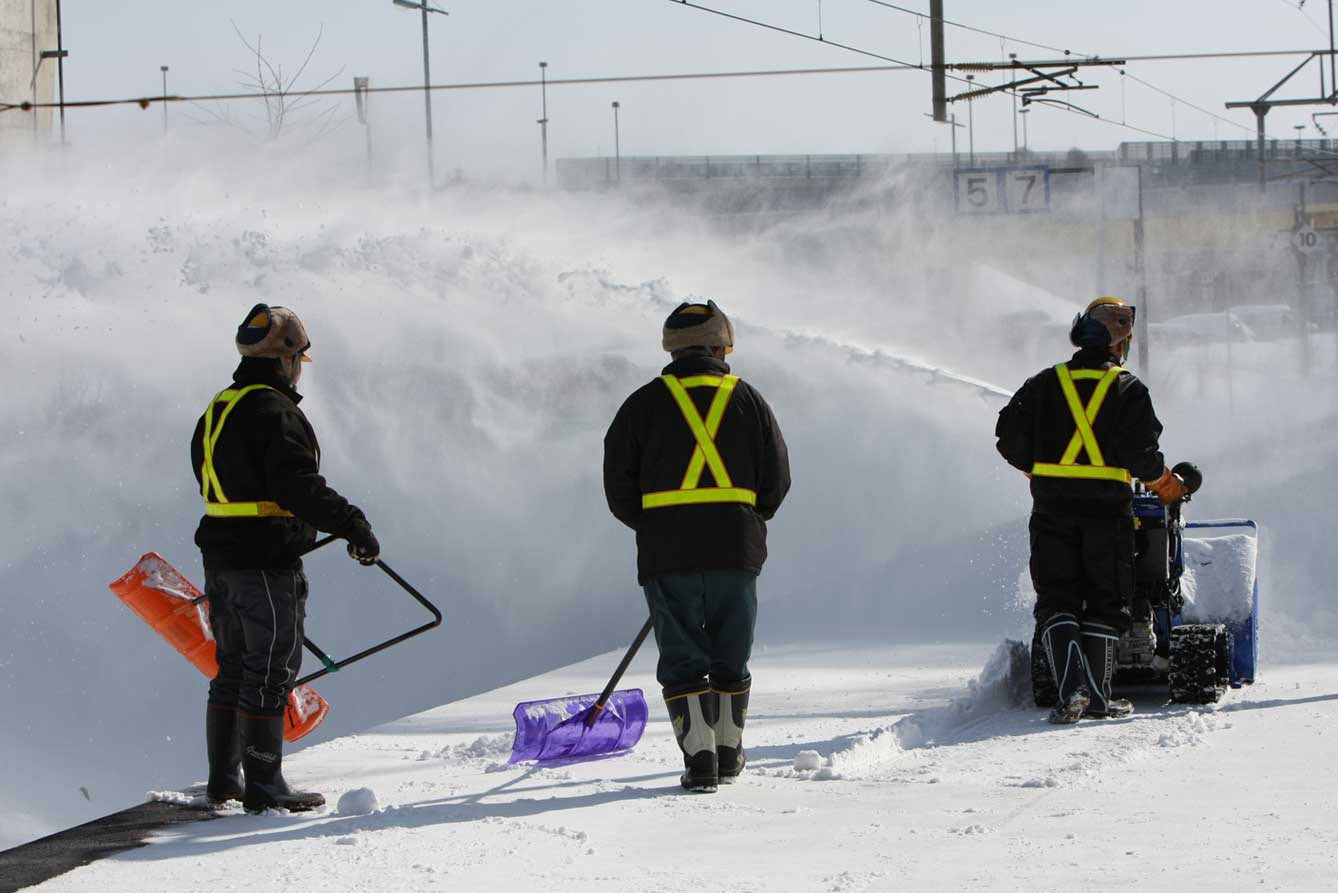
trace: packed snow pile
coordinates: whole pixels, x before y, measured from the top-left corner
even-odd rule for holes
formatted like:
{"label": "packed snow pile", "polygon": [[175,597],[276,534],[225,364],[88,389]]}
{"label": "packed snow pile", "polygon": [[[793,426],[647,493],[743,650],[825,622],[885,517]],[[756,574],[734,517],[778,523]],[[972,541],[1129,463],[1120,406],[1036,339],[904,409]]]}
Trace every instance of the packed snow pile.
{"label": "packed snow pile", "polygon": [[368,815],[374,813],[379,807],[379,802],[375,791],[368,787],[359,787],[346,792],[339,798],[336,809],[337,814],[343,816]]}
{"label": "packed snow pile", "polygon": [[1230,621],[1243,621],[1249,617],[1252,609],[1257,557],[1257,537],[1246,534],[1232,534],[1205,538],[1184,538],[1184,572],[1180,585],[1185,598],[1183,617],[1189,623],[1220,623]]}

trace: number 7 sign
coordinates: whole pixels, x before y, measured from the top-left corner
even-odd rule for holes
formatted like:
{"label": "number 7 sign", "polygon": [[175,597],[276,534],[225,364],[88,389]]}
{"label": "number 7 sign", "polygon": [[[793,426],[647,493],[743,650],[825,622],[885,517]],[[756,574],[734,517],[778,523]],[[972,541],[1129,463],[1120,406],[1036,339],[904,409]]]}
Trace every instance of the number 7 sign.
{"label": "number 7 sign", "polygon": [[1049,182],[1049,169],[1042,166],[1035,167],[1007,169],[1004,176],[1007,211],[1017,213],[1024,213],[1048,210],[1050,205]]}

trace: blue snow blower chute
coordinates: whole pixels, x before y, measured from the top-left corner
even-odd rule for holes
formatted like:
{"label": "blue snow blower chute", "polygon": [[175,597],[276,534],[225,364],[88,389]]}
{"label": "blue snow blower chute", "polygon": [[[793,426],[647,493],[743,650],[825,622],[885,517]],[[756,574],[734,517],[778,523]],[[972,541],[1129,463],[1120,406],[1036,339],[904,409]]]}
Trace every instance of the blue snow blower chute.
{"label": "blue snow blower chute", "polygon": [[[1117,650],[1116,684],[1166,684],[1173,703],[1214,703],[1229,689],[1252,683],[1256,678],[1258,622],[1258,524],[1245,518],[1185,522],[1182,508],[1189,499],[1164,507],[1156,495],[1137,483],[1132,501],[1135,520],[1135,582],[1131,629],[1122,635]],[[1033,640],[1032,675],[1034,702],[1039,706],[1054,706],[1056,695],[1054,679],[1043,649]],[[1173,470],[1194,494],[1203,480],[1196,466],[1181,462]]]}

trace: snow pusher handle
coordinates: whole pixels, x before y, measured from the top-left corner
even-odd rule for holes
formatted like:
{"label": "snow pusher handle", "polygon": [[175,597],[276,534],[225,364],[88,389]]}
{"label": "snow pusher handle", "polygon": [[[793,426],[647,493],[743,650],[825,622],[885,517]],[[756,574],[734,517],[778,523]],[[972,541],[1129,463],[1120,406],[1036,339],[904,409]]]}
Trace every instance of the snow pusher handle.
{"label": "snow pusher handle", "polygon": [[614,672],[611,678],[592,707],[587,711],[584,721],[586,727],[592,727],[603,711],[611,695],[642,644],[652,629],[652,620],[648,618]]}
{"label": "snow pusher handle", "polygon": [[[443,615],[437,607],[388,565],[378,558],[374,564],[379,568],[431,613],[433,620],[341,660],[334,660],[304,635],[304,645],[323,663],[323,668],[297,680],[294,685],[303,685],[365,658],[439,626],[443,621]],[[332,535],[317,541],[305,554],[315,551],[337,538]]]}
{"label": "snow pusher handle", "polygon": [[[438,608],[389,566],[378,558],[375,564],[433,615],[433,620],[342,660],[335,660],[304,635],[303,644],[323,665],[322,669],[299,679],[292,684],[295,689],[325,675],[336,672],[342,668],[436,627],[443,623],[443,616]],[[304,551],[303,555],[309,554],[338,539],[333,534],[316,541],[313,545]],[[191,600],[191,604],[198,604],[208,599],[205,594]]]}

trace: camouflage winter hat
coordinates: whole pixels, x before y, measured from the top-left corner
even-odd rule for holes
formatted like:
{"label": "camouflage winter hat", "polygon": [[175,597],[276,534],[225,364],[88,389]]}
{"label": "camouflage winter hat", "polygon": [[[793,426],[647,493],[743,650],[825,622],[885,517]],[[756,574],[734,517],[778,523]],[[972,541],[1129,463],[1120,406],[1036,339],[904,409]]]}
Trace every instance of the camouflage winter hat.
{"label": "camouflage winter hat", "polygon": [[281,306],[271,306],[261,303],[254,306],[237,330],[236,345],[240,354],[245,357],[282,358],[305,352],[311,346],[303,325],[294,312]]}
{"label": "camouflage winter hat", "polygon": [[692,347],[724,347],[727,353],[732,351],[734,343],[734,328],[727,316],[710,300],[705,304],[681,303],[665,321],[662,337],[662,348],[669,353]]}

